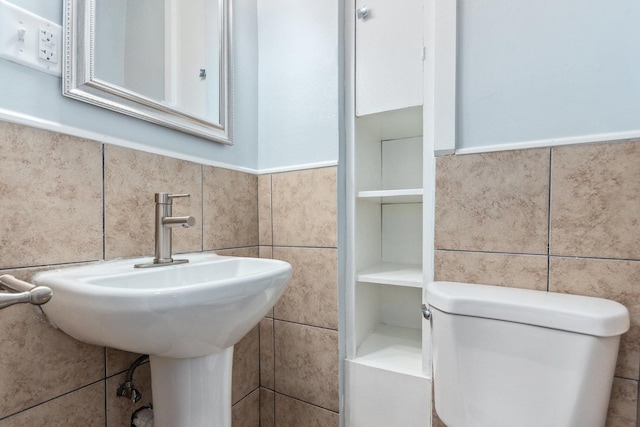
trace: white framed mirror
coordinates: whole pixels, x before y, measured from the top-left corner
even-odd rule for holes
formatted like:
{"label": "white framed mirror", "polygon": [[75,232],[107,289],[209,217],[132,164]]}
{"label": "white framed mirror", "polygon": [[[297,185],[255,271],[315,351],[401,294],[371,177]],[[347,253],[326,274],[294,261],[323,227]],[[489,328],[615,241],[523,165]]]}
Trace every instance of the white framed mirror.
{"label": "white framed mirror", "polygon": [[232,145],[232,106],[231,0],[69,0],[65,0],[64,13],[64,29],[65,43],[63,67],[63,95],[72,98],[227,145]]}

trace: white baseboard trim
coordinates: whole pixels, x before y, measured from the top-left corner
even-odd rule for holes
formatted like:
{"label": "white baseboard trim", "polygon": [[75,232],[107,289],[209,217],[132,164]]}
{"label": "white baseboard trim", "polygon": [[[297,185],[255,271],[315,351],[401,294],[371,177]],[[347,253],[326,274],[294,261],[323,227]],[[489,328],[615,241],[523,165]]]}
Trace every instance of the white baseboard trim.
{"label": "white baseboard trim", "polygon": [[124,147],[159,155],[189,161],[200,164],[234,170],[252,174],[259,174],[256,169],[248,168],[210,160],[195,156],[171,151],[142,144],[120,138],[111,137],[111,136],[70,126],[47,120],[44,120],[33,116],[0,108],[0,120],[36,128],[93,140],[97,142]]}
{"label": "white baseboard trim", "polygon": [[0,108],[0,121],[4,121],[45,130],[93,140],[100,143],[115,145],[178,159],[189,161],[200,164],[238,171],[256,175],[287,172],[335,166],[338,164],[338,160],[305,164],[264,169],[256,169],[238,166],[206,159],[199,157],[170,151],[145,145],[120,138],[113,137],[99,133],[78,128],[39,118],[29,115]]}
{"label": "white baseboard trim", "polygon": [[290,166],[286,166],[273,168],[261,169],[258,172],[259,175],[297,171],[309,169],[315,169],[329,167],[337,166],[339,161],[335,160],[336,161],[330,161],[310,163]]}
{"label": "white baseboard trim", "polygon": [[455,154],[460,155],[512,150],[517,150],[534,148],[551,147],[589,143],[604,142],[608,141],[615,142],[640,138],[640,130],[634,130],[625,132],[607,133],[549,139],[537,140],[513,143],[500,144],[456,149]]}

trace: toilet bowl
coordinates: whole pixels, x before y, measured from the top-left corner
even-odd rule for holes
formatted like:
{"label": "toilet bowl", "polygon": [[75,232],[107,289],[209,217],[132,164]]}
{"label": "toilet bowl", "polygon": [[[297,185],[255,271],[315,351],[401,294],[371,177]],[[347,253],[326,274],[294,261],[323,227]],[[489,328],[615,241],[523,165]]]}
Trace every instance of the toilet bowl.
{"label": "toilet bowl", "polygon": [[617,357],[620,335],[629,329],[629,314],[624,306],[616,302],[598,298],[539,291],[451,282],[435,282],[427,284],[427,298],[431,313],[434,394],[435,410],[441,420],[449,427],[604,427]]}

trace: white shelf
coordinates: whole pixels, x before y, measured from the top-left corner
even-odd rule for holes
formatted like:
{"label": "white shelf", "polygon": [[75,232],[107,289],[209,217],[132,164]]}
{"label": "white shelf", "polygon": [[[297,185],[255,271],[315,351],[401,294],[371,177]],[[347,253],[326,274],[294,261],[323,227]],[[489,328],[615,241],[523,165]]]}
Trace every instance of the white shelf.
{"label": "white shelf", "polygon": [[358,347],[355,362],[365,365],[395,372],[416,376],[424,376],[422,365],[422,354],[421,331],[413,329],[381,325]]}
{"label": "white shelf", "polygon": [[423,189],[419,188],[420,189],[408,189],[386,190],[360,191],[357,194],[358,199],[384,204],[389,204],[393,203],[397,204],[410,203],[422,203],[423,199]]}
{"label": "white shelf", "polygon": [[421,267],[419,265],[383,263],[362,270],[357,273],[357,281],[361,282],[401,286],[421,288],[423,285],[423,276]]}

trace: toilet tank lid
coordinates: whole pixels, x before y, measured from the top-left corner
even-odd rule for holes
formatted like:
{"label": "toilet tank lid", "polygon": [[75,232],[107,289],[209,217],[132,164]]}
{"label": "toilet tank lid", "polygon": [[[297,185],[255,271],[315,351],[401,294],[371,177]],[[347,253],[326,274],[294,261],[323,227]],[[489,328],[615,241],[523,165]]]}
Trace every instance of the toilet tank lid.
{"label": "toilet tank lid", "polygon": [[447,313],[522,323],[602,337],[621,335],[630,328],[629,314],[626,307],[614,301],[600,298],[524,289],[453,282],[432,282],[427,285],[426,297],[430,306]]}

